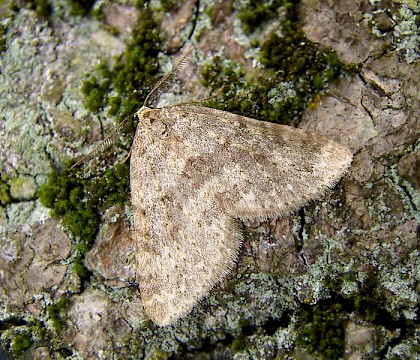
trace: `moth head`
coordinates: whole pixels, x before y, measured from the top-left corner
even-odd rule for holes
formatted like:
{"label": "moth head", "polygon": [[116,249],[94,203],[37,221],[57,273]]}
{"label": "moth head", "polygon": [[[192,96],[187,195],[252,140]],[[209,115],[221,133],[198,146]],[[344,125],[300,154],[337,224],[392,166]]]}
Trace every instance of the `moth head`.
{"label": "moth head", "polygon": [[146,112],[150,110],[152,110],[148,107],[143,105],[136,113],[136,114],[141,122],[141,120],[142,120],[145,113]]}

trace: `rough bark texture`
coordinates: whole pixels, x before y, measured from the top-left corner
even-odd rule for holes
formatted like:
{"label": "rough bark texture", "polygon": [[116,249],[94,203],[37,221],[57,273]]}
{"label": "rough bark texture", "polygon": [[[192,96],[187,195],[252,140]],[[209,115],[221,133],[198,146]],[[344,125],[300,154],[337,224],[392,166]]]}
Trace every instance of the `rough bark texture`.
{"label": "rough bark texture", "polygon": [[[144,314],[135,277],[135,247],[130,235],[130,203],[103,211],[101,228],[92,247],[84,258],[84,265],[94,274],[81,285],[73,263],[77,250],[73,235],[38,201],[37,192],[54,166],[78,155],[102,138],[101,130],[114,127],[105,110],[96,115],[85,109],[80,89],[86,73],[94,73],[101,58],[112,64],[116,55],[122,54],[137,20],[137,11],[131,3],[104,5],[102,19],[70,16],[66,5],[53,4],[48,23],[33,10],[21,9],[13,12],[1,4],[3,50],[0,55],[0,133],[4,143],[0,150],[0,266],[1,336],[4,347],[10,347],[17,359],[30,355],[37,359],[69,357],[115,359],[137,358],[156,359],[176,358],[207,359],[344,358],[417,358],[420,349],[419,306],[420,259],[419,254],[419,112],[418,6],[412,1],[371,5],[368,1],[321,1],[305,0],[298,5],[298,15],[305,38],[321,49],[334,49],[343,63],[355,63],[361,71],[330,85],[328,92],[316,97],[297,118],[302,129],[314,130],[349,146],[354,151],[354,162],[348,173],[323,202],[313,203],[290,217],[258,223],[244,223],[244,243],[236,267],[189,316],[168,327],[155,327]],[[236,61],[249,79],[257,79],[256,74],[270,80],[275,74],[264,69],[259,60],[259,47],[273,30],[281,35],[285,11],[280,7],[250,33],[244,32],[237,17],[240,10],[237,2],[186,2],[180,9],[156,10],[156,19],[168,35],[159,58],[163,74],[181,53],[179,49],[191,39],[195,39],[198,56],[178,74],[189,94],[183,94],[183,99],[199,98],[208,92],[200,83],[201,68],[216,55]],[[172,91],[162,95],[164,103],[173,101]],[[56,304],[63,298],[70,300],[60,311]]]}

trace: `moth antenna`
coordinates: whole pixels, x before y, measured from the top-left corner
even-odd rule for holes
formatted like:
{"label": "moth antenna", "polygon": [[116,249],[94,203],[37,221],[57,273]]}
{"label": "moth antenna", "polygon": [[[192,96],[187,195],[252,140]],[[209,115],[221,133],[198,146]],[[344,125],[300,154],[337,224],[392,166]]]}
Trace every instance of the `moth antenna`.
{"label": "moth antenna", "polygon": [[163,90],[162,88],[167,85],[170,84],[173,79],[176,75],[186,64],[188,60],[192,53],[193,49],[192,48],[187,51],[187,52],[177,64],[173,67],[171,71],[158,81],[157,82],[147,96],[142,106],[146,106],[152,97],[155,100],[157,94],[160,94]]}
{"label": "moth antenna", "polygon": [[[137,114],[137,112],[131,115],[130,115],[123,120],[117,127],[113,129],[110,135],[99,143],[94,149],[84,156],[71,166],[71,168],[75,168],[88,159],[104,151],[104,149],[113,144],[115,140],[123,131],[126,127],[128,122],[131,118]],[[147,104],[151,98],[162,92],[165,85],[170,83],[172,79],[176,76],[177,72],[185,66],[188,60],[192,53],[193,49],[191,47],[178,63],[173,67],[171,71],[157,82],[152,89],[148,94],[142,106],[147,106]]]}
{"label": "moth antenna", "polygon": [[94,147],[94,149],[84,156],[71,166],[71,169],[75,168],[88,159],[104,151],[104,149],[113,144],[118,136],[125,130],[129,122],[137,113],[134,113],[125,118],[117,127],[112,130],[111,134]]}

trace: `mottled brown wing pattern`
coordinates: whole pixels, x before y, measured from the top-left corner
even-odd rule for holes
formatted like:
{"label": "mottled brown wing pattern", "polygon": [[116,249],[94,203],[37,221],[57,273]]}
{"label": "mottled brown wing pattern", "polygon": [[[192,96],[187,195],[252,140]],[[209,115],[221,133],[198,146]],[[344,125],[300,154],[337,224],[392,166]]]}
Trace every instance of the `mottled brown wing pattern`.
{"label": "mottled brown wing pattern", "polygon": [[351,154],[347,148],[321,136],[290,127],[258,121],[218,110],[193,105],[179,105],[156,109],[143,109],[139,111],[140,120],[132,147],[131,160],[131,187],[134,218],[134,232],[138,247],[138,274],[144,307],[147,314],[157,324],[166,325],[187,314],[230,269],[235,261],[242,236],[238,219],[266,219],[291,212],[311,200],[319,197],[337,182],[351,162]]}

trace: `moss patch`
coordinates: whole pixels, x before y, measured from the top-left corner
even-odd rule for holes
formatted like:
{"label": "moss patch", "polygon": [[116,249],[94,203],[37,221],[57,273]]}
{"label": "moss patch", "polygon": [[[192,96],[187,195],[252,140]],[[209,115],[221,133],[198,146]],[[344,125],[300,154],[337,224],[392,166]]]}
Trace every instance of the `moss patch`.
{"label": "moss patch", "polygon": [[82,16],[84,16],[88,14],[92,8],[95,2],[95,0],[70,0],[70,4],[72,12],[73,15]]}
{"label": "moss patch", "polygon": [[98,67],[98,71],[102,79],[100,82],[97,77],[93,76],[89,76],[83,83],[81,89],[82,94],[85,96],[85,100],[84,104],[85,108],[93,112],[97,112],[103,108],[108,104],[108,93],[110,92],[111,82],[111,75],[109,70],[105,63],[101,63]]}
{"label": "moss patch", "polygon": [[61,216],[63,220],[63,224],[69,229],[76,238],[75,249],[78,255],[74,258],[73,269],[78,276],[84,281],[90,274],[84,266],[82,261],[85,255],[92,245],[99,229],[100,221],[100,217],[99,213],[112,205],[125,202],[129,193],[129,168],[128,164],[119,164],[112,168],[91,178],[80,178],[74,169],[67,169],[50,173],[48,176],[49,181],[41,187],[38,193],[38,197],[43,205],[51,209],[52,216]]}
{"label": "moss patch", "polygon": [[[75,237],[75,242],[72,269],[81,281],[89,280],[90,274],[83,264],[83,260],[86,253],[91,247],[99,229],[101,219],[99,215],[112,205],[125,202],[130,192],[129,181],[129,164],[119,164],[108,170],[101,170],[94,174],[87,176],[74,169],[70,169],[68,163],[63,169],[59,169],[49,174],[47,183],[39,188],[38,196],[42,204],[51,209],[52,216],[62,217],[63,223]],[[95,76],[88,76],[82,86],[82,91],[85,96],[85,106],[92,111],[98,111],[107,109],[109,114],[115,115],[118,122],[136,110],[141,106],[155,79],[158,69],[157,58],[161,41],[158,24],[154,22],[152,14],[146,9],[141,9],[138,29],[134,31],[131,43],[127,45],[125,55],[118,59],[114,67],[110,69],[104,62],[99,65]],[[126,128],[127,132],[134,133],[136,124],[131,124]],[[114,97],[108,97],[112,90]]]}
{"label": "moss patch", "polygon": [[235,3],[237,12],[238,10],[237,18],[241,21],[243,29],[246,34],[249,34],[256,30],[263,22],[273,19],[277,18],[279,15],[279,10],[283,7],[286,9],[292,9],[298,1],[278,0],[269,1],[261,0],[255,1],[238,1]]}
{"label": "moss patch", "polygon": [[47,0],[17,0],[19,1],[15,1],[14,6],[19,7],[26,5],[25,4],[31,9],[35,11],[38,16],[44,19],[48,20],[51,14],[52,8],[50,2]]}
{"label": "moss patch", "polygon": [[65,318],[64,314],[67,310],[69,307],[70,303],[68,299],[64,297],[63,296],[56,304],[48,306],[47,308],[47,312],[54,328],[57,332],[62,332],[65,328],[66,324],[64,318]]}
{"label": "moss patch", "polygon": [[173,13],[180,9],[183,4],[184,3],[176,0],[161,0],[160,3],[161,5],[159,9],[157,9],[158,11],[163,12],[168,12]]}
{"label": "moss patch", "polygon": [[215,57],[212,62],[202,70],[203,84],[210,87],[215,91],[223,87],[223,94],[215,100],[209,102],[208,106],[217,108],[262,120],[290,124],[295,124],[297,115],[309,104],[319,98],[318,95],[326,90],[329,83],[335,81],[345,74],[356,70],[350,66],[344,66],[333,52],[322,51],[305,38],[299,27],[295,6],[290,2],[286,7],[286,19],[282,24],[282,37],[273,31],[262,43],[259,61],[268,69],[265,75],[255,79],[247,79],[243,70],[232,62],[223,62],[221,58]]}
{"label": "moss patch", "polygon": [[247,347],[246,342],[242,339],[235,339],[232,341],[231,348],[234,353],[243,352]]}
{"label": "moss patch", "polygon": [[10,193],[10,188],[6,181],[0,178],[0,205],[4,206],[10,204],[12,201],[12,197]]}
{"label": "moss patch", "polygon": [[55,348],[54,342],[58,339],[54,336],[48,336],[47,330],[43,323],[32,318],[28,318],[24,319],[18,317],[14,318],[10,318],[1,322],[1,338],[2,346],[13,354],[13,358],[20,359],[33,359],[33,350],[39,347],[47,346],[51,349]]}
{"label": "moss patch", "polygon": [[297,340],[297,344],[305,347],[309,352],[317,355],[319,359],[341,359],[344,355],[344,336],[347,317],[343,312],[341,304],[337,303],[333,304],[322,303],[315,306],[309,311],[304,312],[300,319],[301,324],[305,324],[301,331],[300,335]]}
{"label": "moss patch", "polygon": [[27,351],[32,346],[33,342],[32,337],[30,331],[22,331],[14,338],[11,344],[10,349],[13,353],[15,355],[20,355]]}
{"label": "moss patch", "polygon": [[[138,23],[139,27],[133,32],[131,43],[127,45],[124,56],[120,57],[115,65],[111,70],[103,61],[97,68],[98,76],[89,75],[83,84],[81,90],[85,97],[85,107],[95,113],[106,108],[110,116],[116,116],[118,121],[133,113],[141,107],[145,98],[156,80],[156,76],[158,72],[158,65],[157,58],[162,41],[158,24],[154,21],[152,13],[146,9],[141,9]],[[135,125],[129,129],[132,133],[135,129]],[[113,97],[108,96],[113,90]]]}
{"label": "moss patch", "polygon": [[4,52],[6,49],[6,26],[2,24],[0,24],[0,54]]}
{"label": "moss patch", "polygon": [[[370,324],[376,327],[383,327],[389,331],[400,334],[392,341],[394,345],[413,337],[413,320],[408,320],[401,316],[395,319],[387,309],[386,298],[382,292],[386,290],[380,289],[376,270],[372,268],[368,271],[367,278],[356,293],[346,297],[342,296],[339,292],[340,284],[349,277],[353,278],[352,274],[346,275],[333,281],[327,279],[324,285],[331,291],[332,295],[330,299],[322,300],[313,306],[302,304],[299,316],[298,324],[302,324],[298,330],[297,345],[302,346],[319,359],[339,359],[344,357],[344,339],[346,326],[350,319],[358,319],[365,324]],[[390,345],[388,344],[378,352],[379,358],[383,358]],[[420,322],[415,319],[415,323]]]}

